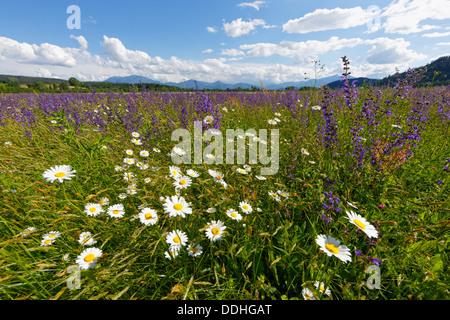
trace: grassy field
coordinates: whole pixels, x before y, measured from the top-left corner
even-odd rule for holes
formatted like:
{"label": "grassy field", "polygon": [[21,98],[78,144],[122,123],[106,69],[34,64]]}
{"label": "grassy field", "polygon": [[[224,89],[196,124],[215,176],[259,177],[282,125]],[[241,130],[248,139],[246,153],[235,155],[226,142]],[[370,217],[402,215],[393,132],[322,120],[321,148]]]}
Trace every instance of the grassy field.
{"label": "grassy field", "polygon": [[[331,90],[240,93],[232,92],[213,93],[49,94],[0,95],[0,224],[0,300],[28,299],[192,299],[207,300],[230,299],[331,299],[336,300],[449,299],[448,251],[450,140],[450,88],[440,87],[414,89],[402,84],[396,88],[352,88]],[[243,138],[271,147],[274,141],[263,142],[258,129],[279,130],[279,169],[275,175],[260,176],[261,163],[231,164],[174,164],[170,154],[179,141],[171,141],[171,132],[182,127],[193,132],[195,120],[203,121],[203,129],[215,128],[225,135],[226,129],[256,129],[256,135],[246,134]],[[207,143],[202,141],[203,150],[207,153]]]}

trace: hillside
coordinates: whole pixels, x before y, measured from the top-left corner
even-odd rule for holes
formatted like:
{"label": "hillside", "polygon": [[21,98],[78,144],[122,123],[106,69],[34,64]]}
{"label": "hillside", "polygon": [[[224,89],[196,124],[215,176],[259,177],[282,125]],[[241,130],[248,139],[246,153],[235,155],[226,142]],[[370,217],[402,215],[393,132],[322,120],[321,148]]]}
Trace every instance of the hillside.
{"label": "hillside", "polygon": [[[435,86],[448,85],[450,84],[450,56],[443,56],[422,67],[414,68],[417,70],[427,70],[424,74],[424,78],[419,81],[418,86],[422,86],[435,85]],[[397,82],[397,75],[391,75],[376,82],[376,85],[382,86],[393,85]],[[398,75],[400,79],[405,79],[408,72],[404,71]]]}

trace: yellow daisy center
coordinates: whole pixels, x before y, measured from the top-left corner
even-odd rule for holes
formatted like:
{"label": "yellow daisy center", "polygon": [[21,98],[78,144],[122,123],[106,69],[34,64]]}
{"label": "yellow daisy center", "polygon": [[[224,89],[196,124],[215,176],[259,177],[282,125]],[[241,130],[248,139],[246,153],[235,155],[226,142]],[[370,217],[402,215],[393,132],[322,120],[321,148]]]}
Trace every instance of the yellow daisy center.
{"label": "yellow daisy center", "polygon": [[51,240],[48,239],[44,241],[44,244],[48,244],[51,243]]}
{"label": "yellow daisy center", "polygon": [[178,211],[182,210],[183,208],[184,207],[180,204],[178,203],[174,205],[173,208],[174,209]]}
{"label": "yellow daisy center", "polygon": [[149,219],[148,220],[152,218],[152,214],[150,213],[146,213],[145,215],[145,219]]}
{"label": "yellow daisy center", "polygon": [[50,236],[49,234],[49,238],[52,238],[56,236],[55,234],[51,234]]}
{"label": "yellow daisy center", "polygon": [[221,175],[217,175],[216,177],[218,180],[222,179]]}
{"label": "yellow daisy center", "polygon": [[173,238],[173,241],[176,243],[180,243],[180,238],[177,236]]}
{"label": "yellow daisy center", "polygon": [[243,205],[243,209],[246,210],[250,209],[249,208],[247,205]]}
{"label": "yellow daisy center", "polygon": [[95,212],[96,210],[96,208],[94,207],[92,207],[88,210],[91,212]]}
{"label": "yellow daisy center", "polygon": [[216,227],[212,228],[211,232],[215,235],[218,235],[220,233],[220,229]]}
{"label": "yellow daisy center", "polygon": [[231,215],[233,218],[236,218],[237,216],[235,212],[232,212]]}
{"label": "yellow daisy center", "polygon": [[354,219],[353,222],[359,227],[364,230],[365,229],[365,225],[360,221],[356,219]]}
{"label": "yellow daisy center", "polygon": [[119,214],[119,210],[113,210],[113,214]]}
{"label": "yellow daisy center", "polygon": [[328,242],[325,246],[326,249],[334,254],[338,254],[339,253],[339,249],[333,244],[329,243]]}
{"label": "yellow daisy center", "polygon": [[100,201],[100,204],[103,205],[105,204],[105,201]]}
{"label": "yellow daisy center", "polygon": [[196,253],[198,250],[198,248],[195,247],[190,250],[194,253]]}
{"label": "yellow daisy center", "polygon": [[186,180],[180,180],[179,183],[181,185],[185,185],[187,183]]}
{"label": "yellow daisy center", "polygon": [[93,261],[95,259],[95,255],[91,253],[89,254],[84,257],[84,261],[88,263]]}
{"label": "yellow daisy center", "polygon": [[55,177],[60,178],[58,177],[63,177],[67,174],[64,172],[59,172],[55,174]]}
{"label": "yellow daisy center", "polygon": [[305,299],[309,300],[311,297],[309,294],[305,293]]}
{"label": "yellow daisy center", "polygon": [[322,286],[320,286],[319,289],[321,291],[325,291],[325,288]]}
{"label": "yellow daisy center", "polygon": [[172,173],[175,177],[178,173],[178,172],[174,170],[173,172],[172,170]]}

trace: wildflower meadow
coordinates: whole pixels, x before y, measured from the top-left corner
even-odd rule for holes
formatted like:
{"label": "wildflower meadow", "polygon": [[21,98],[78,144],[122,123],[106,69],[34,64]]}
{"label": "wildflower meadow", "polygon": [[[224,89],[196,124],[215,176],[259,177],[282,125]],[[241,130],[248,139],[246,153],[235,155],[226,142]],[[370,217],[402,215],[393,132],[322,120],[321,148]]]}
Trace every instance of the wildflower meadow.
{"label": "wildflower meadow", "polygon": [[[415,87],[412,75],[390,87],[358,87],[344,76],[342,89],[321,88],[305,90],[242,92],[228,91],[96,93],[32,93],[0,95],[0,298],[4,300],[71,300],[75,299],[128,300],[254,300],[265,299],[288,300],[385,300],[448,299],[448,229],[450,171],[450,87]],[[174,138],[173,132],[181,129],[192,134],[190,140]],[[274,168],[269,174],[262,174],[267,167]]]}

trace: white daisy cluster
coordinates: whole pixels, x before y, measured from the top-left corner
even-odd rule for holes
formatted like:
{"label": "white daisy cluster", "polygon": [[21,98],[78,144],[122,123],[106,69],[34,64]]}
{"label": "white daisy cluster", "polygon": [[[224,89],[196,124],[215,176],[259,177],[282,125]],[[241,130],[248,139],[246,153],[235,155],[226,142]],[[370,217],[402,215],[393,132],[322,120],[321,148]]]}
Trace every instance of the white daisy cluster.
{"label": "white daisy cluster", "polygon": [[[321,251],[325,252],[329,256],[334,256],[338,258],[345,263],[352,260],[351,257],[351,253],[349,248],[343,245],[340,245],[340,241],[328,235],[318,235],[316,238],[316,242],[320,247]],[[350,223],[356,226],[360,230],[364,232],[368,237],[373,238],[378,238],[378,233],[374,226],[367,222],[365,218],[358,214],[350,210],[351,211],[346,211],[347,217]],[[356,208],[353,204],[352,206]]]}

